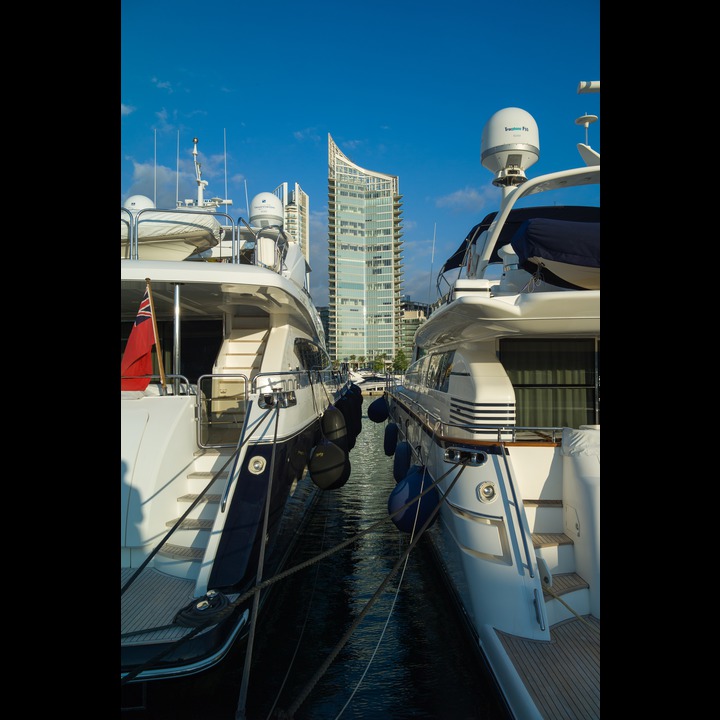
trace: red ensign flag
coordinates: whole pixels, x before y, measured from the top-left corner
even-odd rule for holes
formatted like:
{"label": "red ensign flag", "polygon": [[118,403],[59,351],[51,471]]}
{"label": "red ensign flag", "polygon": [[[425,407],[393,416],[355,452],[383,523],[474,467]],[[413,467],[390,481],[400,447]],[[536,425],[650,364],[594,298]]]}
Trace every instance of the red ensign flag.
{"label": "red ensign flag", "polygon": [[131,376],[152,375],[152,365],[151,350],[155,341],[151,310],[147,286],[128,340],[121,362],[121,390],[145,390],[150,382],[150,377],[127,377]]}

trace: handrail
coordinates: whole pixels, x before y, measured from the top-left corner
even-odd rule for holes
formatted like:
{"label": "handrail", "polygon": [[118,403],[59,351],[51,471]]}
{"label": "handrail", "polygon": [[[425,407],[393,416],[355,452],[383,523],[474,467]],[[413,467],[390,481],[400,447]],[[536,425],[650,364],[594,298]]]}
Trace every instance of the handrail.
{"label": "handrail", "polygon": [[134,230],[133,217],[132,212],[128,209],[122,206],[121,207],[121,213],[124,212],[129,216],[129,220],[124,220],[121,216],[121,223],[127,224],[128,232],[128,256],[130,256],[130,252],[133,245]]}
{"label": "handrail", "polygon": [[[182,208],[172,208],[168,209],[158,208],[143,208],[139,210],[134,214],[127,209],[121,206],[121,210],[129,213],[131,218],[130,229],[128,236],[128,258],[137,260],[139,257],[139,227],[141,215],[149,213],[161,213],[176,214],[181,218],[193,215],[210,216],[214,218],[224,217],[230,220],[231,224],[232,252],[234,261],[236,257],[236,225],[234,220],[228,213],[212,211],[202,209]],[[219,226],[224,230],[225,226]]]}
{"label": "handrail", "polygon": [[[514,512],[525,557],[525,562],[530,578],[535,578],[530,548],[530,544],[520,511],[520,502],[508,459],[507,441],[502,439],[502,433],[511,433],[514,442],[517,430],[526,430],[536,432],[549,432],[553,442],[555,441],[555,432],[562,432],[562,427],[553,427],[547,428],[498,425],[466,425],[447,423],[443,422],[436,414],[424,408],[419,402],[402,392],[396,394],[406,400],[408,405],[414,405],[415,409],[408,407],[408,411],[413,412],[422,421],[419,413],[424,413],[424,423],[431,426],[431,421],[435,421],[433,432],[434,437],[444,437],[444,432],[437,433],[438,427],[441,431],[447,427],[454,427],[471,431],[481,427],[484,431],[497,429],[498,433],[497,439],[502,455],[508,487],[511,495]],[[543,631],[546,628],[543,616],[537,616],[538,623]],[[457,444],[461,445],[463,440],[453,439]]]}
{"label": "handrail", "polygon": [[[178,374],[165,375],[166,384],[164,388],[160,386],[160,395],[196,395],[196,390],[185,375]],[[121,379],[132,379],[149,378],[148,386],[162,383],[162,376],[158,375],[121,375]],[[168,393],[169,384],[168,380],[174,380],[173,386],[177,385],[178,389],[176,394],[173,387],[173,393]],[[186,388],[186,392],[179,392],[181,383]]]}
{"label": "handrail", "polygon": [[[280,273],[287,253],[288,236],[280,225],[272,225],[254,229],[242,217],[238,220],[243,223],[254,238],[255,242],[255,264],[273,270]],[[259,243],[259,239],[267,239],[274,243],[274,261],[272,265],[263,262],[258,259]],[[269,236],[267,232],[277,230],[277,236],[274,238]],[[281,239],[285,242],[281,246]]]}
{"label": "handrail", "polygon": [[520,504],[518,501],[517,493],[507,457],[508,455],[505,443],[500,444],[501,449],[509,486],[512,496],[514,509],[525,554],[528,571],[531,578],[535,577],[533,570],[526,532],[520,515],[519,508]]}
{"label": "handrail", "polygon": [[[229,259],[232,264],[246,264],[241,261],[240,254],[240,243],[241,239],[240,224],[244,225],[252,236],[255,244],[255,255],[251,264],[268,268],[280,273],[287,253],[288,235],[281,226],[275,225],[259,228],[254,228],[243,218],[239,216],[237,223],[228,213],[212,210],[185,206],[177,208],[143,208],[133,213],[127,208],[121,206],[121,211],[129,215],[129,220],[120,219],[128,226],[128,249],[125,259],[139,259],[139,240],[140,236],[139,227],[142,214],[163,213],[178,215],[178,222],[190,215],[209,216],[215,218],[224,217],[230,221],[230,225],[220,225],[223,234],[230,229],[231,249],[231,254]],[[274,243],[275,249],[274,255],[275,261],[272,266],[258,260],[258,240],[265,238]],[[268,236],[269,231],[277,231],[277,237]],[[311,294],[303,288],[308,296]]]}
{"label": "handrail", "polygon": [[[269,371],[258,373],[251,381],[251,392],[256,393],[262,393],[266,389],[260,385],[261,381],[267,379],[280,378],[276,382],[282,383],[284,391],[296,389],[314,384],[310,375],[317,374],[319,381],[325,383],[337,382],[337,378],[333,374],[331,366],[327,366],[321,370],[313,369],[311,370],[301,369],[282,371]],[[276,391],[273,382],[269,382],[267,387]],[[288,384],[295,382],[294,386]]]}
{"label": "handrail", "polygon": [[[417,415],[424,414],[428,425],[436,424],[441,429],[437,434],[441,439],[449,435],[448,429],[453,428],[470,432],[481,430],[485,432],[497,431],[497,442],[502,443],[507,442],[508,438],[502,438],[503,434],[511,434],[510,441],[516,441],[517,431],[525,431],[548,435],[543,439],[552,442],[559,442],[562,434],[563,427],[557,426],[529,426],[484,424],[465,424],[445,422],[434,412],[425,408],[419,401],[402,391],[398,391],[396,395],[401,396],[406,404],[414,406],[413,410]],[[482,440],[490,441],[487,437]]]}
{"label": "handrail", "polygon": [[[213,373],[200,375],[197,381],[198,388],[195,413],[196,421],[196,439],[198,446],[202,448],[223,447],[230,447],[236,445],[236,442],[211,442],[210,428],[213,423],[211,418],[212,410],[208,409],[212,407],[212,402],[226,402],[232,399],[236,401],[239,407],[242,402],[246,407],[248,403],[248,394],[249,378],[243,373]],[[214,380],[223,380],[228,382],[244,380],[242,397],[229,398],[221,395],[215,395],[213,391],[213,384]],[[207,437],[203,439],[203,429],[207,429]],[[236,427],[242,432],[245,422],[243,417],[243,426]],[[209,392],[205,392],[205,388],[209,383]]]}
{"label": "handrail", "polygon": [[[243,416],[243,427],[238,421],[232,428],[241,434],[244,433],[244,418],[248,417],[254,398],[261,409],[271,408],[276,405],[282,408],[297,406],[296,391],[306,388],[329,387],[337,391],[342,385],[342,379],[329,365],[321,370],[298,369],[294,370],[261,372],[251,379],[245,373],[212,373],[199,376],[196,408],[197,430],[197,443],[201,448],[224,447],[232,447],[236,445],[236,439],[228,439],[224,442],[211,441],[210,435],[203,437],[203,430],[213,426],[213,419],[206,408],[216,401],[236,400]],[[242,394],[233,398],[212,393],[212,383],[216,381],[234,381],[244,380],[244,388]],[[222,427],[222,418],[215,417],[216,427]],[[209,384],[210,392],[204,390]]]}

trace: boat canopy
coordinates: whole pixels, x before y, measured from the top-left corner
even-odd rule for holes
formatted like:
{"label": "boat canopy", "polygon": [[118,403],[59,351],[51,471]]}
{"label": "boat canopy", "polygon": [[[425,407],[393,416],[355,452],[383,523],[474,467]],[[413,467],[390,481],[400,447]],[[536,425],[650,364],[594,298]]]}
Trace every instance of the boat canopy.
{"label": "boat canopy", "polygon": [[[489,262],[502,262],[498,252],[499,248],[512,242],[514,235],[525,221],[535,218],[545,218],[584,223],[600,223],[600,208],[595,206],[541,206],[539,207],[516,208],[511,211],[506,222],[495,244]],[[496,211],[489,214],[479,223],[473,227],[458,248],[446,261],[438,274],[442,276],[446,272],[459,267],[463,265],[467,249],[481,234],[488,229],[497,215]],[[599,241],[598,243],[598,266],[599,264]]]}
{"label": "boat canopy", "polygon": [[541,264],[547,281],[560,287],[575,289],[583,286],[572,282],[551,271],[562,266],[600,269],[600,222],[577,222],[544,218],[534,218],[521,224],[511,241],[512,247],[518,257],[520,267],[532,274],[536,273]]}

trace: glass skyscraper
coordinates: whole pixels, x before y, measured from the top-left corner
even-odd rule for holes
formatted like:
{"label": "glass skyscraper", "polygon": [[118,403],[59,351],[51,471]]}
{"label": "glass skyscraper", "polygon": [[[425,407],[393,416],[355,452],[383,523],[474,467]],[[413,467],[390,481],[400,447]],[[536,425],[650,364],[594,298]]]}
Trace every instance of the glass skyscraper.
{"label": "glass skyscraper", "polygon": [[305,259],[309,264],[309,197],[297,182],[294,185],[293,189],[289,189],[289,183],[283,182],[272,192],[283,202],[284,218],[283,229],[291,234],[300,245]]}
{"label": "glass skyscraper", "polygon": [[380,354],[392,362],[398,349],[403,346],[401,312],[402,259],[401,200],[398,177],[361,168],[346,157],[328,134],[328,236],[329,258],[329,326],[328,347],[331,357],[340,363],[362,358],[369,364]]}

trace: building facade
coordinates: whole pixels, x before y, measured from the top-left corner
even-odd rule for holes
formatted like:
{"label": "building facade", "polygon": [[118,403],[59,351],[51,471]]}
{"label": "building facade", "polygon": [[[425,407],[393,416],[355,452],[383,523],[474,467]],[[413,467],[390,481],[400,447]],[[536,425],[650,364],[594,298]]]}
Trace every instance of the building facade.
{"label": "building facade", "polygon": [[329,341],[329,309],[327,306],[317,307],[319,313],[324,332],[324,336],[326,341],[326,346]]}
{"label": "building facade", "polygon": [[402,299],[402,342],[401,347],[408,363],[412,361],[412,356],[414,345],[414,339],[415,333],[419,326],[426,321],[428,314],[428,303],[413,302],[407,295]]}
{"label": "building facade", "polygon": [[305,259],[309,264],[309,246],[310,242],[309,231],[309,196],[302,189],[298,183],[294,183],[294,187],[290,190],[288,182],[284,182],[272,192],[283,202],[284,214],[284,220],[283,229],[295,238],[300,245]]}
{"label": "building facade", "polygon": [[389,362],[403,345],[401,313],[402,265],[401,197],[398,177],[361,168],[346,157],[328,134],[328,227],[329,273],[329,324],[328,347],[331,358],[341,363],[363,356],[371,365],[373,358],[383,354]]}

